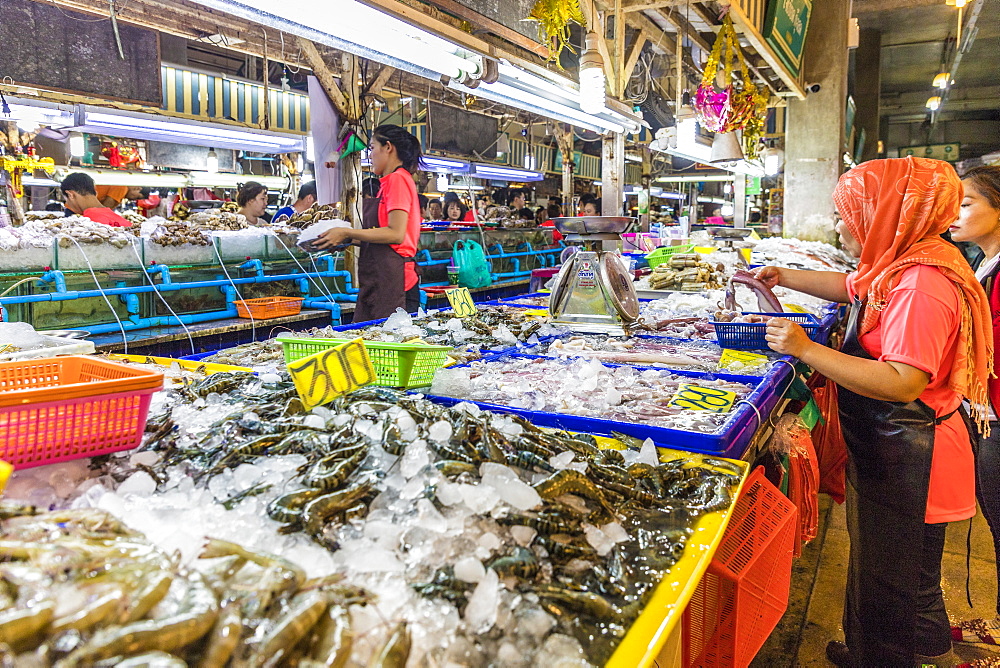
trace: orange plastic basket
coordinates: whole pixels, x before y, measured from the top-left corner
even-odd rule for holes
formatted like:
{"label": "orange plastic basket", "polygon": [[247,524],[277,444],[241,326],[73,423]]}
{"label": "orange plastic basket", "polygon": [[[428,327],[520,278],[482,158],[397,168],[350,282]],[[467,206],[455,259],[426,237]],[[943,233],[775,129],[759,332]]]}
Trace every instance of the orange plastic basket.
{"label": "orange plastic basket", "polygon": [[749,665],[786,610],[789,595],[794,542],[797,538],[797,510],[793,503],[765,479],[763,467],[758,467],[748,478],[734,507],[728,527],[714,558],[683,615],[683,665],[705,667],[744,667]]}
{"label": "orange plastic basket", "polygon": [[114,452],[134,448],[141,443],[152,395],[163,386],[163,373],[139,369],[94,357],[65,356],[0,363],[0,458],[22,468]]}
{"label": "orange plastic basket", "polygon": [[287,297],[267,297],[234,301],[239,317],[249,319],[267,319],[293,315],[297,315],[301,310],[303,298]]}

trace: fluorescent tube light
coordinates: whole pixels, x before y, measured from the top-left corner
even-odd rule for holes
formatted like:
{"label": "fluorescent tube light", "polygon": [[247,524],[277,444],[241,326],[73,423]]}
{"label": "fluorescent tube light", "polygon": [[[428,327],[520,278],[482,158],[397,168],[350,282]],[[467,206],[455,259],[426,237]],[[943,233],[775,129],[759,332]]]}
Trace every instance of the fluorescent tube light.
{"label": "fluorescent tube light", "polygon": [[483,58],[478,55],[461,53],[458,46],[393,16],[355,0],[340,0],[332,2],[318,2],[311,0],[193,0],[199,4],[250,20],[388,65],[424,76],[429,72],[458,79],[468,76],[478,78],[484,70]]}
{"label": "fluorescent tube light", "polygon": [[258,182],[270,190],[287,190],[290,180],[284,177],[264,176],[249,174],[218,173],[202,172],[191,172],[188,186],[194,187],[215,187],[234,188],[243,183],[251,181]]}
{"label": "fluorescent tube light", "polygon": [[474,164],[474,177],[492,180],[498,180],[519,182],[536,181],[544,180],[544,174],[538,172],[513,168],[480,164]]}
{"label": "fluorescent tube light", "polygon": [[422,171],[435,171],[457,173],[467,173],[470,169],[470,163],[466,161],[432,156],[422,156],[421,161]]}
{"label": "fluorescent tube light", "polygon": [[190,144],[212,148],[223,148],[268,153],[284,153],[302,150],[304,141],[302,136],[233,129],[220,125],[201,122],[185,122],[180,119],[168,121],[160,120],[147,114],[141,114],[137,116],[86,111],[78,127],[81,131],[148,140]]}

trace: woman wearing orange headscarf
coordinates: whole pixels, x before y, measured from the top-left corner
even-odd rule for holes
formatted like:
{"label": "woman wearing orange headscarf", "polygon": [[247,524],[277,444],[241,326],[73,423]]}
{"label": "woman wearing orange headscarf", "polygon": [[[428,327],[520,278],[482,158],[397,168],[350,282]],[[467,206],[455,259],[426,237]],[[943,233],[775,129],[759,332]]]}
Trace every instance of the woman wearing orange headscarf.
{"label": "woman wearing orange headscarf", "polygon": [[836,226],[844,248],[859,258],[858,270],[849,275],[765,267],[757,275],[769,285],[780,285],[834,301],[853,303],[845,341],[839,352],[810,341],[801,328],[786,320],[774,320],[767,328],[770,348],[795,356],[838,384],[841,424],[849,454],[847,469],[847,517],[851,541],[844,622],[846,644],[831,642],[826,653],[836,665],[873,666],[954,665],[949,624],[939,583],[946,524],[975,515],[975,475],[970,429],[974,429],[961,405],[967,398],[977,424],[986,426],[987,380],[992,362],[992,331],[986,295],[959,251],[939,237],[957,218],[963,187],[952,167],[941,161],[911,158],[869,161],[841,176],[833,197],[841,220]]}

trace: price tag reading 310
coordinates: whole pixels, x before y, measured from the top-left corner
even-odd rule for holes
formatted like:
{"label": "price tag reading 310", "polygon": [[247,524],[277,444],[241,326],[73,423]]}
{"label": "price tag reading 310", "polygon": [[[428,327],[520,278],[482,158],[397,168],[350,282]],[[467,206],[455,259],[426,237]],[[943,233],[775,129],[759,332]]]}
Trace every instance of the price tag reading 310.
{"label": "price tag reading 310", "polygon": [[736,393],[723,389],[704,387],[689,383],[681,383],[667,406],[719,413],[729,412],[737,397]]}
{"label": "price tag reading 310", "polygon": [[468,287],[457,288],[445,290],[445,294],[454,311],[455,316],[462,318],[476,315],[478,311]]}
{"label": "price tag reading 310", "polygon": [[325,351],[297,360],[286,365],[291,375],[300,398],[306,411],[322,405],[342,395],[374,382],[377,377],[362,339],[358,338]]}

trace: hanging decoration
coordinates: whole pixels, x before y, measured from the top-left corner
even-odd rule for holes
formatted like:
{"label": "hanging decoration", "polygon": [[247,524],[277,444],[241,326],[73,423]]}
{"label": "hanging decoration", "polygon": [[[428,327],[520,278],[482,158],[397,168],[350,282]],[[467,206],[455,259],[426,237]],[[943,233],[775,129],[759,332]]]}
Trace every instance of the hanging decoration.
{"label": "hanging decoration", "polygon": [[46,174],[51,176],[55,169],[55,161],[51,158],[36,158],[33,148],[29,147],[29,151],[25,154],[15,155],[0,155],[0,171],[7,171],[10,176],[8,185],[14,197],[21,197],[24,193],[22,182],[22,175],[26,172],[30,174],[37,170],[41,170]]}
{"label": "hanging decoration", "polygon": [[586,26],[586,21],[578,0],[537,0],[527,20],[537,21],[545,41],[549,42],[550,50],[550,61],[557,62],[563,49],[568,48],[573,52],[569,42],[570,36],[569,22],[574,22],[582,26]]}
{"label": "hanging decoration", "polygon": [[[731,18],[727,13],[704,69],[702,80],[695,97],[694,105],[699,121],[706,129],[719,133],[743,130],[743,146],[745,155],[748,160],[758,155],[760,138],[763,131],[769,95],[754,84],[740,48]],[[716,78],[721,74],[721,86],[717,86]],[[737,81],[733,81],[734,71],[737,75]]]}

